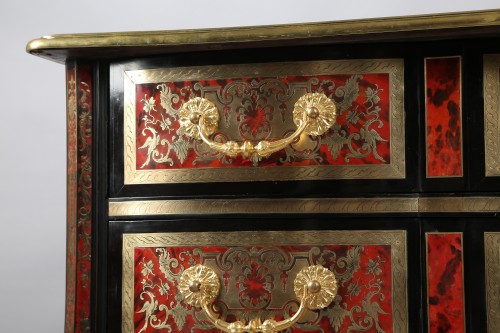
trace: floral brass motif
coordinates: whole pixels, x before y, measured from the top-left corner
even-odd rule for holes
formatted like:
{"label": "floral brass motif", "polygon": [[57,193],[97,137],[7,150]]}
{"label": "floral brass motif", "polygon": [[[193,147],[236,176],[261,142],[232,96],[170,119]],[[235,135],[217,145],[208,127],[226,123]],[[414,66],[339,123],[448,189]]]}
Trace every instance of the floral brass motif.
{"label": "floral brass motif", "polygon": [[228,141],[224,143],[216,142],[207,137],[217,131],[219,119],[217,107],[209,101],[203,98],[197,97],[185,103],[180,111],[180,131],[195,139],[202,140],[207,146],[216,151],[224,154],[230,157],[236,157],[239,153],[245,158],[249,157],[255,167],[263,157],[268,157],[273,153],[283,149],[295,141],[303,133],[307,135],[316,136],[324,134],[334,124],[336,117],[336,109],[335,105],[328,97],[321,93],[309,93],[302,96],[295,104],[293,112],[293,120],[298,129],[295,132],[285,138],[274,141],[261,140],[256,146],[249,139],[240,144],[234,141]]}
{"label": "floral brass motif", "polygon": [[241,333],[246,332],[255,333],[259,332],[266,333],[275,333],[286,329],[292,326],[302,317],[306,309],[313,310],[318,310],[328,306],[333,300],[337,293],[337,282],[334,274],[327,269],[319,265],[306,267],[300,270],[294,282],[294,288],[296,295],[301,302],[299,308],[292,317],[279,321],[272,319],[268,319],[263,322],[259,319],[252,319],[246,325],[243,321],[228,322],[219,318],[217,314],[213,312],[213,303],[219,293],[220,283],[215,271],[208,267],[201,265],[196,265],[184,271],[179,282],[179,289],[188,304],[193,306],[202,308],[206,316],[212,324],[222,331],[229,333]]}

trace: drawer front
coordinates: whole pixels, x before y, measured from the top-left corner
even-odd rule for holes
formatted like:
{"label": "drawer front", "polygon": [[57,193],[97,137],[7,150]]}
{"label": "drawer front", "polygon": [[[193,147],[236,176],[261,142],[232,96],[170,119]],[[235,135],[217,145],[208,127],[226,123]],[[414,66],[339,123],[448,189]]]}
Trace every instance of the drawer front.
{"label": "drawer front", "polygon": [[[166,68],[124,71],[124,184],[240,181],[258,181],[365,178],[372,179],[405,178],[404,139],[404,72],[402,59],[379,60],[321,61]],[[335,124],[324,135],[315,136],[302,135],[283,150],[273,153],[269,157],[231,156],[213,150],[201,141],[189,137],[190,128],[181,127],[181,110],[184,104],[195,97],[203,97],[214,104],[220,119],[212,139],[222,144],[229,141],[244,142],[276,141],[293,133],[296,128],[292,119],[295,104],[302,95],[312,92],[323,93],[336,104],[337,112]]]}
{"label": "drawer front", "polygon": [[167,233],[127,234],[123,236],[123,274],[122,305],[123,313],[122,332],[155,332],[167,329],[177,332],[191,332],[216,331],[201,309],[189,305],[180,293],[179,282],[184,272],[190,267],[201,264],[214,270],[221,284],[220,295],[214,303],[218,313],[222,319],[231,322],[238,320],[246,322],[254,318],[283,320],[290,317],[299,308],[299,302],[294,292],[294,281],[301,268],[313,265],[321,265],[334,273],[338,283],[338,292],[331,304],[321,310],[308,312],[293,328],[293,332],[321,330],[327,332],[362,331],[407,332],[407,305],[406,232],[401,230],[369,231],[353,231],[290,231]]}

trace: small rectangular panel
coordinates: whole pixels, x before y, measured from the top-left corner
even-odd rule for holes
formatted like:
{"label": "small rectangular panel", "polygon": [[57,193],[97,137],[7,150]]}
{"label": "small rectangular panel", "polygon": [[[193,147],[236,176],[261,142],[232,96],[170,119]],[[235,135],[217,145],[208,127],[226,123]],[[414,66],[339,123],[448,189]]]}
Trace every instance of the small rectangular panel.
{"label": "small rectangular panel", "polygon": [[[405,177],[404,129],[403,60],[316,61],[307,62],[172,68],[128,71],[124,72],[125,115],[124,120],[124,174],[125,184],[193,182],[240,181],[304,179],[348,179],[357,178],[380,179]],[[305,135],[284,149],[258,161],[240,156],[230,158],[207,148],[205,144],[187,137],[179,127],[179,110],[184,103],[195,97],[203,97],[213,102],[219,111],[220,121],[213,139],[220,142],[235,141],[241,143],[245,141],[277,140],[291,134],[296,128],[292,120],[292,111],[297,100],[307,92],[323,92],[337,105],[337,121],[327,133],[315,138]]]}
{"label": "small rectangular panel", "polygon": [[440,58],[425,58],[425,95],[426,117],[426,139],[427,177],[463,177],[462,121],[461,82],[461,57],[444,57]]}
{"label": "small rectangular panel", "polygon": [[490,177],[493,176],[500,176],[500,54],[484,55],[484,72],[483,76],[484,94],[484,133],[485,155],[485,175]]}
{"label": "small rectangular panel", "polygon": [[464,292],[463,273],[462,233],[426,233],[427,269],[428,321],[429,333],[448,332],[465,332]]}
{"label": "small rectangular panel", "polygon": [[485,238],[485,252],[486,294],[487,316],[487,321],[488,333],[493,333],[500,332],[500,252],[500,232],[486,232],[484,236]]}
{"label": "small rectangular panel", "polygon": [[198,310],[186,304],[179,295],[178,286],[179,278],[185,269],[199,263],[215,270],[221,282],[221,290],[216,304],[222,311],[222,317],[232,322],[238,318],[244,321],[257,317],[282,319],[290,316],[298,309],[298,303],[293,288],[295,276],[302,267],[319,264],[333,271],[339,283],[338,294],[326,309],[308,315],[306,319],[293,327],[292,332],[313,331],[335,332],[360,330],[370,332],[407,332],[406,265],[406,236],[404,231],[300,231],[296,232],[219,232],[197,233],[130,234],[124,235],[122,308],[123,314],[122,331],[126,333],[139,332],[155,332],[155,327],[169,327],[172,332],[216,332],[214,328]]}

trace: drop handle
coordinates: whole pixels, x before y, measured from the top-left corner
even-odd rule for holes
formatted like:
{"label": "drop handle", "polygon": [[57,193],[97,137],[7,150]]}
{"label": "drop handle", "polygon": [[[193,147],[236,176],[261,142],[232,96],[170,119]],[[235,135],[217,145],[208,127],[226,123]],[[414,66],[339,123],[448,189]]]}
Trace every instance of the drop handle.
{"label": "drop handle", "polygon": [[209,137],[218,130],[219,116],[219,112],[217,108],[213,103],[206,99],[199,97],[194,98],[185,103],[180,110],[180,115],[179,122],[181,127],[186,135],[195,139],[201,140],[211,148],[230,157],[235,157],[240,154],[245,158],[249,158],[255,163],[259,161],[264,157],[268,157],[273,153],[283,149],[290,144],[303,133],[313,136],[323,135],[335,123],[336,117],[336,106],[332,100],[322,93],[308,93],[304,95],[295,103],[293,113],[293,121],[297,128],[292,134],[284,138],[273,141],[264,140],[255,144],[251,141],[246,141],[239,143],[235,141],[230,141],[222,143],[211,140]]}
{"label": "drop handle", "polygon": [[300,301],[300,305],[297,311],[292,317],[279,321],[268,319],[263,322],[259,319],[253,319],[246,323],[240,321],[236,321],[231,323],[219,318],[213,309],[213,304],[219,294],[220,286],[219,278],[213,269],[202,265],[196,265],[184,271],[180,279],[179,286],[180,291],[186,302],[195,307],[202,308],[208,320],[217,328],[227,333],[241,333],[245,332],[254,333],[260,332],[265,333],[274,333],[287,329],[296,323],[306,311],[306,309],[315,310],[326,307],[330,304],[337,293],[337,281],[333,272],[319,265],[305,267],[299,271],[294,282],[294,290],[297,297]]}

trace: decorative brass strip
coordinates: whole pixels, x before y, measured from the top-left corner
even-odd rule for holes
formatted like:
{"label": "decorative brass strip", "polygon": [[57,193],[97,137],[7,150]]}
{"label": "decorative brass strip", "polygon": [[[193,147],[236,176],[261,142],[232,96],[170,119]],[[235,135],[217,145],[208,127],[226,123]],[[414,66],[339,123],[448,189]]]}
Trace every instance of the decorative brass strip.
{"label": "decorative brass strip", "polygon": [[456,212],[461,213],[472,212],[476,213],[500,212],[500,197],[431,197],[424,198],[418,198],[418,211],[424,213],[438,212],[443,213],[452,213]]}
{"label": "decorative brass strip", "polygon": [[38,54],[57,61],[63,62],[67,55],[58,54],[58,50],[99,48],[148,47],[171,47],[199,45],[222,44],[221,48],[230,48],[235,43],[245,43],[269,41],[304,40],[319,38],[330,38],[383,33],[422,31],[456,28],[470,28],[500,25],[500,10],[487,10],[481,11],[410,16],[379,18],[298,24],[210,29],[110,33],[78,34],[62,34],[42,37],[28,43],[26,49],[28,53]]}
{"label": "decorative brass strip", "polygon": [[208,246],[212,245],[239,246],[243,244],[247,246],[257,245],[261,246],[298,245],[337,244],[362,245],[391,245],[392,283],[393,332],[400,333],[408,331],[407,288],[407,272],[406,231],[367,231],[362,230],[358,231],[283,231],[249,232],[207,232],[199,233],[123,234],[123,264],[122,287],[122,333],[134,333],[134,249],[138,247],[192,246]]}
{"label": "decorative brass strip", "polygon": [[479,213],[500,212],[500,197],[456,197],[450,198],[437,197],[433,198],[337,198],[297,199],[219,199],[209,200],[205,199],[195,200],[153,200],[109,202],[109,217],[136,216],[173,215],[238,214],[277,214],[332,213],[362,214],[377,213],[427,213],[440,212],[444,213],[465,212],[475,212]]}
{"label": "decorative brass strip", "polygon": [[500,176],[500,54],[489,54],[484,56],[484,71],[483,75],[484,95],[484,132],[485,154],[485,176]]}
{"label": "decorative brass strip", "polygon": [[500,282],[500,232],[487,232],[484,234],[485,240],[485,257],[486,283],[487,317],[487,321],[488,333],[500,332],[500,288],[499,290]]}
{"label": "decorative brass strip", "polygon": [[[262,64],[250,64],[172,68],[126,71],[124,75],[124,184],[178,183],[211,182],[283,180],[298,179],[302,180],[325,179],[405,179],[404,86],[404,64],[402,59],[375,60],[320,61]],[[390,133],[390,164],[310,166],[264,167],[240,168],[202,168],[180,169],[137,170],[136,163],[136,84],[209,79],[222,79],[230,77],[254,77],[263,76],[276,77],[292,75],[317,75],[326,74],[353,74],[388,73],[390,81],[390,109],[389,113]]]}

